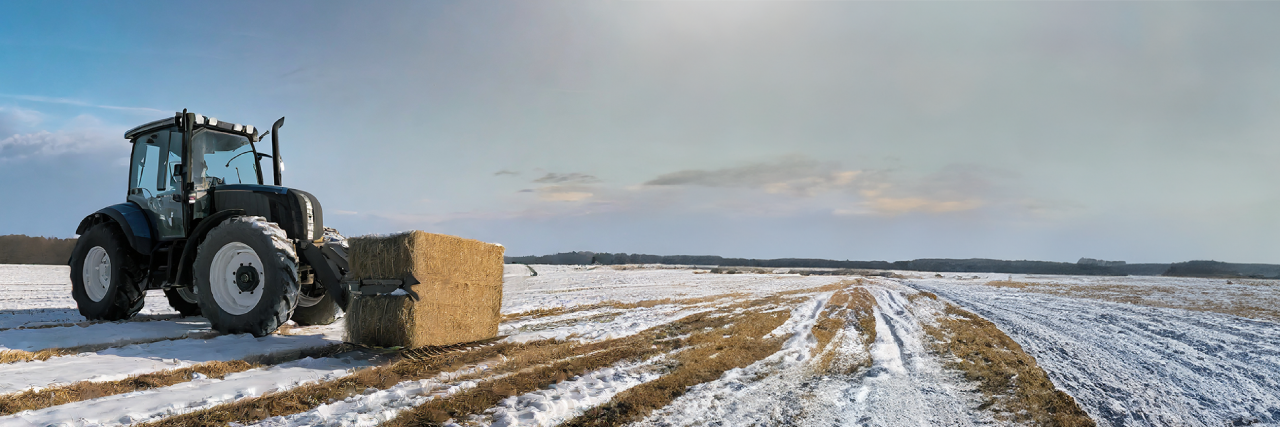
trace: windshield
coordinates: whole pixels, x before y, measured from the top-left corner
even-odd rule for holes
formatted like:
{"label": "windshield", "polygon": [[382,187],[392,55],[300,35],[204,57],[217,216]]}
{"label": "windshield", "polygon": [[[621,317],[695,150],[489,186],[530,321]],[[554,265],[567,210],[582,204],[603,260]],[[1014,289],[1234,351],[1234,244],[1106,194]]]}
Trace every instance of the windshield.
{"label": "windshield", "polygon": [[192,139],[193,171],[194,181],[198,187],[210,187],[225,184],[243,183],[260,184],[257,161],[250,141],[243,136],[198,129]]}

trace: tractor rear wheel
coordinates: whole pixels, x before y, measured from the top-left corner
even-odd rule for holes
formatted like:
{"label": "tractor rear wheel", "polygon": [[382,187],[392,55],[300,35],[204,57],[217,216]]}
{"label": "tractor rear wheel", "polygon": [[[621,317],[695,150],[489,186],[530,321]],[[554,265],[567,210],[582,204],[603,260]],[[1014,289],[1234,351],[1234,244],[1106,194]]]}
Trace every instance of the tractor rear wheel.
{"label": "tractor rear wheel", "polygon": [[181,288],[173,288],[165,289],[164,293],[171,307],[180,313],[183,317],[198,316],[202,315],[198,302],[198,298],[191,287],[183,287]]}
{"label": "tractor rear wheel", "polygon": [[72,254],[70,265],[71,271],[72,293],[81,314],[90,320],[104,320],[113,321],[129,319],[141,310],[144,304],[144,293],[138,285],[141,274],[135,270],[134,253],[125,241],[122,233],[113,223],[101,223],[92,226],[78,239]]}
{"label": "tractor rear wheel", "polygon": [[250,333],[258,337],[268,335],[289,319],[298,302],[299,288],[298,259],[292,243],[288,239],[286,233],[276,224],[256,216],[237,216],[229,219],[210,230],[198,248],[193,270],[199,307],[214,329],[225,334]]}

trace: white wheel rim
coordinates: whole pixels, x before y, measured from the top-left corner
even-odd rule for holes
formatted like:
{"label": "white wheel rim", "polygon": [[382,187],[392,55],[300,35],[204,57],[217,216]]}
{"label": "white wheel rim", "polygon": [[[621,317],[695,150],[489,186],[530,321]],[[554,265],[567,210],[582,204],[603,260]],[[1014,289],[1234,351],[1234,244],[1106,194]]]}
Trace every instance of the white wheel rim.
{"label": "white wheel rim", "polygon": [[101,302],[106,296],[111,280],[111,260],[104,248],[100,246],[96,246],[91,248],[85,258],[82,268],[82,277],[85,290],[87,295],[92,302]]}
{"label": "white wheel rim", "polygon": [[[209,277],[211,293],[219,307],[228,314],[235,315],[245,314],[257,306],[262,296],[265,285],[266,279],[261,260],[254,250],[246,244],[239,242],[231,242],[220,248],[213,258],[210,268]],[[242,292],[236,282],[236,271],[242,266],[251,266],[257,271],[259,279],[259,286],[250,292]]]}

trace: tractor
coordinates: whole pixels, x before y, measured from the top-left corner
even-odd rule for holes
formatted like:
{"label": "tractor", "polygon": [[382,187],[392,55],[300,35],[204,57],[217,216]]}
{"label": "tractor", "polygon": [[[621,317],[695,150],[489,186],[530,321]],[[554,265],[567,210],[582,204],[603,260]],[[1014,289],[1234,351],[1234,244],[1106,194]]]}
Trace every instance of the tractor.
{"label": "tractor", "polygon": [[[91,320],[128,320],[141,310],[148,290],[163,290],[171,306],[184,316],[204,315],[214,330],[224,333],[250,333],[261,338],[290,320],[302,325],[332,324],[346,307],[352,291],[341,282],[348,269],[345,237],[324,225],[321,204],[311,193],[281,186],[282,166],[279,147],[279,131],[284,122],[283,116],[262,136],[255,127],[221,121],[184,110],[169,118],[153,121],[126,131],[123,137],[132,143],[126,202],[104,208],[84,218],[76,229],[79,238],[69,261],[73,296],[82,315]],[[264,185],[262,159],[271,158],[274,185]],[[267,133],[271,136],[271,154],[260,153],[255,147]]]}

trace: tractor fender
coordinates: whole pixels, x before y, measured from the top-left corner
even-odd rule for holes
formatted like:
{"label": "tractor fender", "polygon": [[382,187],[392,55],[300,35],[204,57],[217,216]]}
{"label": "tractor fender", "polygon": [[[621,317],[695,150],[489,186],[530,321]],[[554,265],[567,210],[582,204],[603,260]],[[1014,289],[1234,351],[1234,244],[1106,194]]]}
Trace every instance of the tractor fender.
{"label": "tractor fender", "polygon": [[102,222],[110,221],[116,223],[122,230],[130,246],[137,252],[143,255],[150,255],[153,248],[153,242],[150,223],[145,212],[133,202],[127,202],[106,207],[84,218],[76,229],[76,235],[83,235],[92,225]]}
{"label": "tractor fender", "polygon": [[245,215],[245,211],[241,209],[230,209],[218,212],[205,218],[189,233],[182,250],[176,269],[169,270],[175,272],[174,276],[170,277],[170,282],[177,284],[193,284],[192,268],[197,252],[199,244],[203,241],[206,234],[213,228],[231,217]]}

